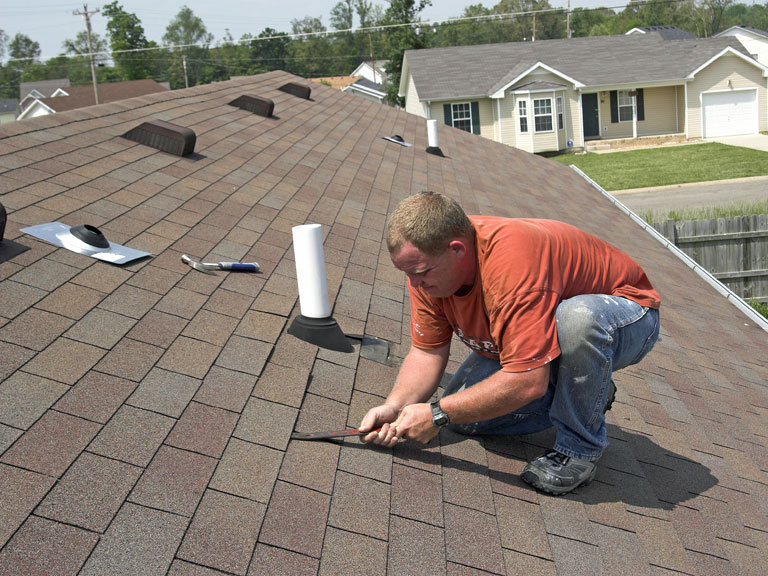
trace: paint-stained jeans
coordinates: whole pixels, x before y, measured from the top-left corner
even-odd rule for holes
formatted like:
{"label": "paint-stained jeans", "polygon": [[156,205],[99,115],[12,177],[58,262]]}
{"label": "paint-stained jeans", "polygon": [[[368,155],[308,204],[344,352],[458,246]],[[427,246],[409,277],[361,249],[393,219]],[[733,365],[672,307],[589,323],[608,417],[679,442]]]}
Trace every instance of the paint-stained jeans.
{"label": "paint-stained jeans", "polygon": [[[604,410],[610,390],[612,372],[639,362],[650,350],[659,338],[659,311],[645,308],[626,298],[602,295],[581,295],[561,302],[556,311],[557,331],[561,354],[551,365],[549,387],[545,396],[507,415],[477,423],[451,425],[452,429],[465,434],[491,434],[514,435],[534,433],[554,425],[557,431],[555,449],[568,456],[584,460],[597,461],[608,444]],[[483,380],[500,369],[500,362],[471,353],[445,389],[444,395],[458,392]]]}

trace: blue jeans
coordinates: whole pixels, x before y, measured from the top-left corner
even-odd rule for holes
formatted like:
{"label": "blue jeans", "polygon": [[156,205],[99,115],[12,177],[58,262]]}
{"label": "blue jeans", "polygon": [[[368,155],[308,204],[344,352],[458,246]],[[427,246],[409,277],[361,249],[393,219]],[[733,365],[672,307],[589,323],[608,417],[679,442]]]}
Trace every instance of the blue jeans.
{"label": "blue jeans", "polygon": [[[449,425],[455,431],[465,434],[490,434],[513,435],[530,434],[556,426],[556,441],[554,448],[567,456],[592,461],[599,459],[608,443],[604,411],[608,398],[612,373],[640,361],[650,350],[659,338],[659,310],[645,308],[626,298],[603,295],[581,295],[561,302],[556,311],[557,333],[562,354],[551,363],[549,388],[544,396],[509,414],[477,423]],[[481,381],[502,368],[497,360],[486,358],[472,352],[445,388],[444,395],[456,393]]]}

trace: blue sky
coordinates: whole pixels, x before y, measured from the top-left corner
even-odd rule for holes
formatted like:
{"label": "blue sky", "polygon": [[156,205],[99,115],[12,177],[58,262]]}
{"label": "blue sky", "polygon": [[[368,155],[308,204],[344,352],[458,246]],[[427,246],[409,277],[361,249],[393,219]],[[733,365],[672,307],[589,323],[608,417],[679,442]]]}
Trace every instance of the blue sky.
{"label": "blue sky", "polygon": [[[166,27],[183,5],[187,5],[205,24],[217,41],[223,38],[227,28],[236,40],[246,33],[256,35],[268,27],[285,32],[290,32],[292,20],[307,16],[320,17],[325,25],[329,26],[331,9],[339,0],[189,0],[183,1],[117,0],[124,10],[135,13],[141,21],[148,39],[160,43]],[[74,39],[79,32],[85,30],[84,18],[73,14],[74,11],[83,11],[83,3],[61,0],[0,0],[0,27],[10,38],[21,32],[40,44],[42,58],[46,59],[60,54],[63,40]],[[457,0],[433,0],[432,5],[422,13],[422,20],[437,20],[460,16],[467,5],[479,3],[489,7],[495,5],[497,1]],[[99,13],[92,16],[92,30],[102,37],[106,36],[106,18]],[[613,6],[622,2],[602,2],[598,0],[571,0],[571,7]],[[97,9],[110,2],[96,2],[92,0],[88,4],[88,10]],[[567,0],[551,0],[552,6],[567,6]],[[384,0],[373,0],[373,4],[388,5]]]}

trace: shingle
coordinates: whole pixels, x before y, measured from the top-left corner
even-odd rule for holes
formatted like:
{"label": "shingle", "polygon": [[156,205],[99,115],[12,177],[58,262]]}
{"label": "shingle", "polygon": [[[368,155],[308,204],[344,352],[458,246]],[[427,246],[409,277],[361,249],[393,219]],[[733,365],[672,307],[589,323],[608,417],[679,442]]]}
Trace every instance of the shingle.
{"label": "shingle", "polygon": [[260,398],[299,408],[302,402],[307,387],[311,366],[289,368],[270,362],[265,368],[263,373],[256,383],[252,394]]}
{"label": "shingle", "polygon": [[329,527],[324,544],[319,574],[323,576],[328,576],[336,574],[354,574],[362,576],[382,576],[386,574],[387,566],[387,548],[386,543],[366,536],[337,530]]}
{"label": "shingle", "polygon": [[16,372],[0,384],[0,423],[26,430],[45,413],[45,411],[70,389],[67,385],[42,378],[32,376],[23,372]]}
{"label": "shingle", "polygon": [[209,484],[212,489],[268,504],[284,456],[280,451],[232,438],[222,456],[213,478]]}
{"label": "shingle", "polygon": [[2,462],[56,477],[60,477],[69,466],[96,435],[100,429],[100,425],[83,419],[49,410],[0,458]]}
{"label": "shingle", "polygon": [[25,371],[44,377],[70,384],[74,384],[91,368],[101,359],[105,351],[96,347],[64,338],[59,338],[25,365]]}
{"label": "shingle", "polygon": [[33,574],[37,575],[76,574],[82,566],[98,540],[98,535],[76,527],[50,521],[46,519],[30,516],[8,544],[0,552],[0,574]]}
{"label": "shingle", "polygon": [[442,479],[439,475],[406,466],[396,465],[392,469],[392,492],[391,513],[402,517],[437,526],[444,527],[443,506],[443,486]]}
{"label": "shingle", "polygon": [[23,431],[18,429],[7,426],[3,424],[0,424],[0,454],[6,450],[22,435]]}
{"label": "shingle", "polygon": [[239,413],[243,410],[250,395],[254,388],[255,377],[253,376],[214,366],[212,366],[194,398],[197,402]]}
{"label": "shingle", "polygon": [[68,338],[103,348],[109,349],[116,345],[121,338],[137,323],[134,319],[100,309],[95,307],[65,333]]}
{"label": "shingle", "polygon": [[36,510],[36,514],[68,524],[78,526],[94,532],[104,532],[120,507],[143,470],[135,466],[84,452],[73,464]]}
{"label": "shingle", "polygon": [[155,368],[145,377],[128,400],[128,404],[170,416],[178,419],[200,386],[200,381],[191,377]]}
{"label": "shingle", "polygon": [[296,419],[297,411],[293,408],[251,397],[246,405],[234,431],[234,436],[248,441],[269,446],[283,451],[286,447]]}
{"label": "shingle", "polygon": [[48,291],[52,291],[68,281],[78,274],[79,269],[47,259],[43,259],[28,266],[21,271],[14,275],[13,280],[17,282]]}
{"label": "shingle", "polygon": [[166,416],[148,411],[124,405],[115,415],[88,447],[89,451],[139,466],[146,467],[174,424],[174,420]]}
{"label": "shingle", "polygon": [[235,332],[237,335],[262,341],[271,343],[275,343],[282,332],[286,321],[285,317],[273,314],[250,310],[243,317]]}
{"label": "shingle", "polygon": [[0,526],[0,547],[4,546],[19,526],[23,524],[26,518],[39,503],[54,484],[55,478],[0,463],[0,516],[4,519]]}
{"label": "shingle", "polygon": [[105,574],[131,576],[141,573],[165,573],[169,567],[186,528],[188,520],[182,517],[157,510],[126,503],[97,545],[80,573],[84,576],[101,576]]}
{"label": "shingle", "polygon": [[216,458],[220,458],[238,419],[236,413],[194,402],[190,402],[166,440],[166,444]]}
{"label": "shingle", "polygon": [[387,575],[401,575],[418,574],[425,576],[433,575],[438,576],[446,574],[445,545],[443,533],[439,528],[393,515],[390,519],[390,529],[389,548],[387,566]]}
{"label": "shingle", "polygon": [[334,526],[342,530],[370,536],[382,540],[387,540],[388,534],[388,524],[384,522],[372,522],[370,518],[385,518],[390,509],[390,502],[389,485],[377,481],[339,471],[336,475],[336,481],[328,521],[329,526]]}
{"label": "shingle", "polygon": [[151,310],[134,326],[128,334],[129,338],[167,349],[173,342],[187,324],[187,320],[179,317]]}
{"label": "shingle", "polygon": [[446,556],[448,561],[469,566],[494,573],[504,573],[504,565],[501,544],[498,539],[498,532],[494,528],[496,518],[479,512],[450,505],[445,505],[445,534]]}
{"label": "shingle", "polygon": [[257,376],[261,374],[268,357],[272,349],[270,344],[256,340],[236,336],[232,336],[222,350],[215,362],[216,365],[226,368],[247,373]]}
{"label": "shingle", "polygon": [[266,576],[283,573],[295,576],[316,576],[319,564],[317,559],[279,548],[258,543],[247,576]]}
{"label": "shingle", "polygon": [[52,292],[35,306],[38,308],[76,320],[81,318],[104,298],[104,295],[99,291],[86,287],[68,283],[61,286]]}
{"label": "shingle", "polygon": [[192,516],[203,494],[217,464],[213,458],[167,446],[161,446],[129,496],[130,502],[188,517]]}
{"label": "shingle", "polygon": [[205,494],[199,508],[196,512],[177,554],[179,558],[214,568],[245,575],[264,516],[265,505],[233,496],[208,490]]}
{"label": "shingle", "polygon": [[[259,537],[259,542],[276,546],[320,559],[325,533],[325,524],[330,504],[330,496],[279,481],[273,490],[272,499],[268,508]],[[301,510],[302,514],[296,514],[296,510]]]}
{"label": "shingle", "polygon": [[345,403],[349,403],[355,378],[355,374],[353,370],[332,364],[323,360],[317,359],[312,370],[310,384],[307,390],[312,393]]}
{"label": "shingle", "polygon": [[191,338],[183,337],[178,337],[175,341],[163,355],[157,364],[161,368],[200,379],[204,377],[220,353],[221,347]]}

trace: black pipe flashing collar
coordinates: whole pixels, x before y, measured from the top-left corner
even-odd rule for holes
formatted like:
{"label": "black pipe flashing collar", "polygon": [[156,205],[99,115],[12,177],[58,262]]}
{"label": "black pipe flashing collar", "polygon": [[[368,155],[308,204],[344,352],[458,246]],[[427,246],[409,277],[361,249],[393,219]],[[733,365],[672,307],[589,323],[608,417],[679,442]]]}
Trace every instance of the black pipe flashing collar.
{"label": "black pipe flashing collar", "polygon": [[7,214],[6,210],[0,202],[0,241],[2,241],[4,237],[4,234],[6,226],[7,218]]}
{"label": "black pipe flashing collar", "polygon": [[278,89],[282,91],[303,99],[310,99],[311,90],[308,86],[302,85],[292,82],[285,84]]}

